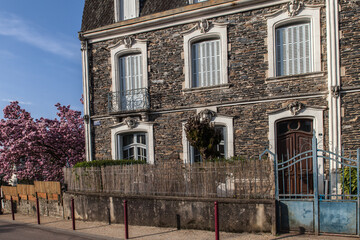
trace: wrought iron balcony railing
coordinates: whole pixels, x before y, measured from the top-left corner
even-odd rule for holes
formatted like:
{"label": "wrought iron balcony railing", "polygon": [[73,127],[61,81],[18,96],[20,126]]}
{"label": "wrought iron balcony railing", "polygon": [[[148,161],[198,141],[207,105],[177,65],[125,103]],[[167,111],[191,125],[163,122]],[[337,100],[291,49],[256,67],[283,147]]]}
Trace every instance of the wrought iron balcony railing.
{"label": "wrought iron balcony railing", "polygon": [[140,89],[136,89],[124,91],[110,92],[108,95],[108,109],[109,113],[113,113],[127,111],[144,110],[149,108],[149,96],[148,89],[146,88],[138,88]]}

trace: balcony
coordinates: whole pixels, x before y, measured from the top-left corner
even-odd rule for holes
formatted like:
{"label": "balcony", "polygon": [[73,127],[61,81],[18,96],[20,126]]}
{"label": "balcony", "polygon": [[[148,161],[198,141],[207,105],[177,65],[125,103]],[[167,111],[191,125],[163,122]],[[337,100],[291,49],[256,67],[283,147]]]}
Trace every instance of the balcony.
{"label": "balcony", "polygon": [[145,110],[149,109],[149,96],[148,89],[146,88],[138,88],[140,89],[136,89],[124,91],[110,92],[108,95],[108,112],[111,113],[115,113],[132,111],[136,111]]}

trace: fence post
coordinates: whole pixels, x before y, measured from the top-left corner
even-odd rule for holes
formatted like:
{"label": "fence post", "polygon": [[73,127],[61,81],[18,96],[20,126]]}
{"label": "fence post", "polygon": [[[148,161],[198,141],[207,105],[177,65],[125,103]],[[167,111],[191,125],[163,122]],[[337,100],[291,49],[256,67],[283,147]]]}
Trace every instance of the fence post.
{"label": "fence post", "polygon": [[72,197],[71,202],[71,208],[72,222],[72,227],[74,231],[75,229],[75,213],[74,204],[74,200]]}
{"label": "fence post", "polygon": [[15,218],[14,209],[13,203],[13,199],[11,195],[11,201],[10,199],[11,207],[12,219],[14,222]]}
{"label": "fence post", "polygon": [[214,202],[215,218],[215,239],[218,240],[219,240],[219,225],[218,210],[218,202],[216,201]]}
{"label": "fence post", "polygon": [[319,235],[319,206],[318,187],[318,166],[317,159],[318,161],[317,153],[318,149],[317,148],[317,141],[316,136],[314,131],[313,135],[314,135],[312,139],[312,147],[313,167],[313,175],[314,195],[314,225],[315,235]]}
{"label": "fence post", "polygon": [[127,205],[127,201],[125,200],[123,201],[124,205],[124,219],[125,235],[125,239],[128,239],[129,238],[128,231],[128,220]]}
{"label": "fence post", "polygon": [[37,217],[37,221],[40,226],[40,213],[39,204],[39,200],[37,192],[36,193],[36,205]]}

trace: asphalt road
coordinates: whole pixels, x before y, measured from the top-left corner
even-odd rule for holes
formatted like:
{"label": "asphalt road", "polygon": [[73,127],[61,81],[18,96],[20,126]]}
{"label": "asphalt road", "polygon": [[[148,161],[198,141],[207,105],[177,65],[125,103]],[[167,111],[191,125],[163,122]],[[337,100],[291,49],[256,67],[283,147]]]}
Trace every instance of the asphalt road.
{"label": "asphalt road", "polygon": [[78,240],[101,239],[105,238],[99,238],[92,236],[68,231],[53,229],[39,227],[35,227],[34,225],[23,224],[19,223],[12,223],[5,221],[0,220],[0,240],[48,240]]}

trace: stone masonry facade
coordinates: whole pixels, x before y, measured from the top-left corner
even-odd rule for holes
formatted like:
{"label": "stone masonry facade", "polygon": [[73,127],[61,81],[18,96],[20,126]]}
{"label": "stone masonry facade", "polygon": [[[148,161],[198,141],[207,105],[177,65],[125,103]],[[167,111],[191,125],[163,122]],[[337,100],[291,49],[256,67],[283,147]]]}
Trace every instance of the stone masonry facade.
{"label": "stone masonry facade", "polygon": [[[224,86],[184,91],[185,74],[183,33],[196,25],[197,21],[155,30],[141,32],[125,36],[134,39],[145,39],[147,43],[148,81],[148,88],[150,99],[150,106],[147,110],[148,121],[154,123],[154,148],[155,162],[174,160],[182,162],[184,148],[182,140],[183,123],[199,109],[210,108],[219,115],[233,118],[234,138],[234,156],[251,156],[260,154],[269,144],[269,114],[287,107],[290,103],[299,102],[306,108],[316,108],[323,109],[323,136],[324,148],[327,148],[329,119],[328,104],[329,93],[328,88],[327,55],[326,0],[305,0],[304,5],[320,7],[321,71],[305,74],[268,78],[269,64],[268,60],[267,27],[267,16],[280,10],[287,4],[284,3],[252,10],[232,13],[207,19],[209,23],[227,23],[228,65],[228,83]],[[342,131],[341,140],[346,148],[353,149],[360,146],[360,139],[358,135],[360,131],[359,109],[360,105],[359,89],[360,73],[360,1],[350,0],[341,0],[339,14],[341,82],[340,90]],[[91,121],[99,123],[91,127],[93,159],[112,159],[111,150],[111,127],[120,122],[129,116],[140,117],[138,113],[109,114],[108,109],[108,94],[112,88],[112,72],[110,47],[124,40],[125,37],[114,37],[108,40],[98,41],[88,44],[89,74],[89,102]]]}

